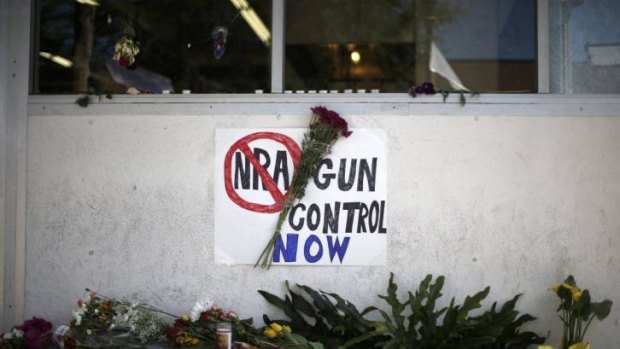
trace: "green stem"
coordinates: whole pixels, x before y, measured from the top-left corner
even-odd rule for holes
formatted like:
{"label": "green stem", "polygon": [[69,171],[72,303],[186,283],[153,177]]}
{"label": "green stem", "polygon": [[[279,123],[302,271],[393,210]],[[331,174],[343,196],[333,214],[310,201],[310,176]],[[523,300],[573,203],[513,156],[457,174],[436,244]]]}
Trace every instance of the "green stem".
{"label": "green stem", "polygon": [[256,268],[260,264],[261,268],[269,270],[273,260],[273,254],[277,240],[280,237],[283,224],[289,212],[293,205],[293,200],[294,194],[289,192],[283,206],[284,206],[279,215],[277,225],[273,235],[263,250],[257,261],[254,266]]}
{"label": "green stem", "polygon": [[585,327],[585,328],[581,334],[580,333],[579,341],[582,342],[589,327],[591,323],[595,316],[593,313],[588,321]]}

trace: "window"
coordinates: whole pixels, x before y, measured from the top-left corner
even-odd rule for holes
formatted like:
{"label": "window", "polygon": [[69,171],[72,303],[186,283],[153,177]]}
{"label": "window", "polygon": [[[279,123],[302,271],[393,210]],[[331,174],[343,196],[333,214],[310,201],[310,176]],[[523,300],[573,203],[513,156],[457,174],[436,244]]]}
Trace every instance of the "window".
{"label": "window", "polygon": [[615,94],[620,93],[620,23],[617,16],[620,12],[620,1],[615,0],[567,1],[552,0],[550,4],[550,92],[576,94],[604,93]]}
{"label": "window", "polygon": [[441,1],[415,0],[389,1],[363,0],[297,0],[287,2],[286,13],[285,81],[287,89],[378,89],[383,92],[404,92],[413,84],[431,80],[440,88],[464,89],[493,92],[499,91],[536,92],[535,0],[445,0]]}
{"label": "window", "polygon": [[[33,93],[56,94],[83,92],[107,93],[125,93],[132,87],[142,92],[253,93],[257,90],[272,91],[273,72],[283,71],[282,89],[293,91],[373,91],[405,93],[412,85],[431,80],[437,88],[483,92],[534,93],[540,90],[556,93],[620,93],[620,24],[613,15],[620,12],[620,2],[613,0],[303,0],[273,0],[284,4],[284,11],[273,12],[272,0],[74,0],[37,0],[37,20]],[[125,34],[140,50],[132,63],[113,59],[116,44]],[[536,45],[541,35],[549,35],[548,57],[541,57]],[[274,35],[271,23],[273,15],[284,24],[284,36]],[[538,86],[541,76],[548,77],[549,86]],[[271,62],[282,62],[282,69],[272,69]],[[542,58],[548,63],[548,70],[537,62]],[[537,32],[537,23],[550,25]],[[542,3],[549,11],[537,13]],[[272,60],[272,55],[280,56],[281,60]]]}
{"label": "window", "polygon": [[[152,1],[102,0],[77,1],[55,0],[39,0],[37,9],[39,18],[38,53],[35,60],[38,69],[35,80],[35,93],[54,94],[84,92],[88,90],[98,93],[125,93],[129,87],[160,94],[164,89],[179,92],[187,90],[197,93],[216,93],[253,92],[257,89],[269,90],[270,74],[270,44],[269,31],[271,16],[271,1],[254,1],[249,9],[244,0],[162,0]],[[137,44],[140,51],[128,67],[123,67],[121,62],[113,59],[115,45],[125,33]],[[215,56],[215,47],[217,35],[226,35],[221,58]]]}

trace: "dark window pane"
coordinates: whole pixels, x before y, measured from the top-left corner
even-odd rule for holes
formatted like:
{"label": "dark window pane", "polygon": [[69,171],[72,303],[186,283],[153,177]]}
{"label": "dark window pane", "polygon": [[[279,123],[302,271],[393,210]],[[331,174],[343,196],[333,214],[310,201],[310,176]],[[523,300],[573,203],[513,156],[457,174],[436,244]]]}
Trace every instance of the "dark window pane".
{"label": "dark window pane", "polygon": [[[64,0],[40,0],[38,4],[39,20],[38,48],[36,53],[35,93],[50,94],[84,92],[87,88],[91,92],[101,93],[105,92],[124,93],[130,87],[159,94],[162,90],[172,90],[176,92],[187,89],[194,93],[219,93],[252,92],[256,89],[268,90],[270,82],[270,54],[269,39],[261,40],[244,16],[240,15],[239,7],[246,8],[246,2],[264,24],[269,35],[271,16],[271,1],[217,0],[160,0],[156,1],[136,0],[98,0],[100,6],[91,6]],[[134,33],[140,49],[134,65],[127,69],[112,59],[116,42],[126,32]],[[228,31],[223,56],[219,59],[214,56],[214,44],[218,37],[212,33],[216,27],[224,27]],[[73,66],[65,67],[59,63],[58,57],[66,58]]]}
{"label": "dark window pane", "polygon": [[535,92],[537,79],[536,62],[535,0],[294,0],[286,3],[285,87],[292,90],[325,89],[379,89],[383,92],[405,92],[413,84],[432,80],[439,88],[456,89],[465,88],[482,92],[493,91]]}

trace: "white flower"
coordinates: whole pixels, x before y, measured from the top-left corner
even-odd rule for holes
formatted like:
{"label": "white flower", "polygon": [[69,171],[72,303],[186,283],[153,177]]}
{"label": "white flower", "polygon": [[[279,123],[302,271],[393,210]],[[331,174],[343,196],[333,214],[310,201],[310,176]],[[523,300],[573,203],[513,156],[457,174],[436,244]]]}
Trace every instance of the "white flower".
{"label": "white flower", "polygon": [[200,301],[196,302],[189,314],[190,318],[191,321],[194,322],[198,320],[203,312],[210,310],[213,306],[214,305],[213,301],[209,300],[203,300],[205,301]]}
{"label": "white flower", "polygon": [[115,324],[111,324],[109,328],[109,330],[113,330],[116,326]]}
{"label": "white flower", "polygon": [[76,326],[80,326],[81,325],[82,317],[82,313],[76,312],[73,313],[73,314],[74,319],[76,320],[75,323]]}
{"label": "white flower", "polygon": [[99,314],[99,310],[97,309],[95,309],[94,312],[97,316]]}
{"label": "white flower", "polygon": [[20,330],[15,328],[9,332],[5,334],[4,334],[3,338],[9,340],[7,339],[18,338],[22,338],[24,333]]}
{"label": "white flower", "polygon": [[86,335],[91,335],[92,334],[92,330],[88,329],[87,329],[86,333],[88,334]]}

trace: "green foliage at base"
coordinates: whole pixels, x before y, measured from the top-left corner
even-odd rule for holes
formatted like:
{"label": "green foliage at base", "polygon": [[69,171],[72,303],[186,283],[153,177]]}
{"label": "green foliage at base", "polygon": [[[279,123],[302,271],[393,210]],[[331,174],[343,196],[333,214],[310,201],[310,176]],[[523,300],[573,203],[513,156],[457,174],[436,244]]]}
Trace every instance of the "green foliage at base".
{"label": "green foliage at base", "polygon": [[[299,291],[295,292],[286,284],[288,293],[283,299],[265,291],[258,291],[267,301],[281,309],[290,320],[290,325],[307,338],[321,342],[328,348],[369,348],[378,347],[386,349],[416,348],[431,349],[454,349],[458,348],[497,349],[503,348],[520,349],[532,344],[540,344],[544,342],[544,338],[532,332],[520,332],[521,325],[536,319],[528,314],[520,315],[514,306],[521,295],[517,295],[500,307],[494,302],[490,309],[477,316],[471,316],[470,312],[482,307],[481,302],[489,295],[489,287],[471,296],[467,296],[462,304],[457,304],[453,297],[447,307],[438,308],[437,304],[442,295],[441,291],[444,285],[444,276],[438,276],[433,283],[432,275],[426,276],[414,292],[407,292],[407,298],[400,300],[397,293],[398,287],[391,273],[386,294],[377,296],[388,304],[387,310],[374,306],[368,307],[361,312],[353,304],[334,293],[319,291],[303,285],[297,285]],[[369,316],[378,313],[380,321]]]}

